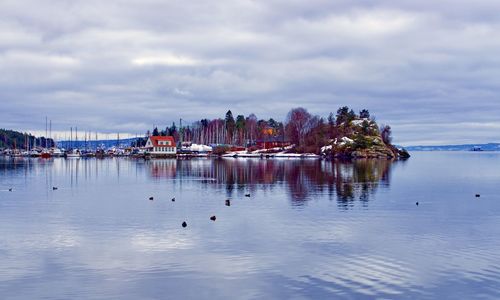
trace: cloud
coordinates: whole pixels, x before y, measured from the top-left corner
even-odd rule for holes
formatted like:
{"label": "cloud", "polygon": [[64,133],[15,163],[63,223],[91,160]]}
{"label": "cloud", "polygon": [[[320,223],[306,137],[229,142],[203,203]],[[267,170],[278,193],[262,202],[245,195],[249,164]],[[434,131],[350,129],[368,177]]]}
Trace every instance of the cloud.
{"label": "cloud", "polygon": [[68,2],[55,0],[2,1],[0,5],[0,75],[1,127],[33,131],[44,128],[45,115],[52,119],[56,130],[63,131],[73,126],[93,131],[131,133],[144,132],[153,124],[170,124],[179,118],[192,121],[223,116],[229,108],[238,114],[256,113],[258,117],[283,119],[291,107],[304,106],[314,113],[324,116],[346,104],[357,110],[368,108],[379,122],[393,125],[396,143],[481,142],[497,140],[497,130],[490,126],[479,127],[472,124],[495,123],[500,110],[497,96],[500,88],[500,41],[497,36],[500,29],[499,4],[493,1],[405,1],[370,0],[361,2],[316,0],[308,1],[219,1],[209,5],[203,1],[140,1],[136,0]]}
{"label": "cloud", "polygon": [[197,64],[197,61],[188,57],[179,56],[173,55],[161,55],[157,56],[149,56],[139,57],[132,60],[132,64],[140,66],[156,65],[177,66],[193,66]]}

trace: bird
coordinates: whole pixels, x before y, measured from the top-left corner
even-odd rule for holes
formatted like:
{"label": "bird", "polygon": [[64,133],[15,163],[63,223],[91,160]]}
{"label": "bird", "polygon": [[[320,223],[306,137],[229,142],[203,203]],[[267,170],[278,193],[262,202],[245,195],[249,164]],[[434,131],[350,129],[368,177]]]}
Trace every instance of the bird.
{"label": "bird", "polygon": [[419,204],[419,202],[416,202],[417,207]]}
{"label": "bird", "polygon": [[13,192],[11,191],[14,189],[10,188],[8,190],[9,192]]}
{"label": "bird", "polygon": [[58,187],[52,187],[52,190],[58,190]]}
{"label": "bird", "polygon": [[480,197],[480,194],[476,194],[475,197],[478,197],[476,198]]}
{"label": "bird", "polygon": [[216,220],[216,216],[214,215],[210,217],[210,220],[215,221]]}
{"label": "bird", "polygon": [[228,198],[226,201],[225,199],[225,204],[226,206],[230,206],[231,204],[230,205],[230,201]]}
{"label": "bird", "polygon": [[249,194],[245,194],[245,197],[250,197],[252,195]]}
{"label": "bird", "polygon": [[153,196],[149,197],[149,200],[153,201],[155,199],[152,197]]}
{"label": "bird", "polygon": [[175,202],[175,197],[170,200],[173,202]]}
{"label": "bird", "polygon": [[184,228],[187,227],[187,223],[184,221],[182,224],[183,229]]}

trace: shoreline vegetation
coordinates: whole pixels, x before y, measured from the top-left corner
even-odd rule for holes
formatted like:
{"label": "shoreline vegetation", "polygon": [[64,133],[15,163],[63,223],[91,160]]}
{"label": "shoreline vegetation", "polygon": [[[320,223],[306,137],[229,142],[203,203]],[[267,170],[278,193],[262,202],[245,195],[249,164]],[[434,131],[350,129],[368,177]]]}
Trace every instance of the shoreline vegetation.
{"label": "shoreline vegetation", "polygon": [[[283,123],[272,118],[268,120],[258,119],[254,114],[233,116],[231,109],[226,113],[225,118],[203,119],[186,126],[177,127],[175,123],[163,130],[156,128],[146,133],[144,137],[135,138],[125,150],[118,142],[111,152],[102,145],[88,146],[86,134],[83,148],[82,141],[60,142],[64,146],[63,153],[79,151],[94,156],[109,154],[115,156],[129,155],[148,158],[156,156],[146,150],[146,144],[150,136],[172,136],[177,146],[177,153],[166,157],[212,156],[221,157],[288,157],[311,158],[320,157],[330,159],[356,159],[360,158],[379,159],[406,159],[410,157],[408,151],[393,146],[391,127],[387,125],[379,125],[366,108],[357,113],[345,105],[339,108],[334,115],[333,111],[325,118],[311,114],[304,108],[300,107],[291,109]],[[57,148],[57,143],[51,139],[39,138],[13,131],[1,130],[0,149],[4,148],[4,152],[13,149],[25,149],[33,155],[33,145],[38,144],[41,152],[46,148],[53,147]],[[195,148],[204,148],[203,153],[198,152]]]}
{"label": "shoreline vegetation", "polygon": [[[331,112],[326,119],[319,116],[310,114],[305,108],[300,107],[291,109],[283,123],[272,118],[268,120],[258,119],[253,113],[246,117],[238,114],[235,119],[230,109],[226,114],[224,119],[220,118],[211,120],[203,119],[193,124],[178,130],[174,123],[161,132],[155,127],[151,135],[162,135],[173,136],[176,141],[190,141],[197,144],[214,146],[212,154],[220,156],[249,157],[257,157],[264,155],[277,157],[299,155],[303,157],[321,156],[327,158],[340,158],[344,159],[361,158],[394,159],[406,159],[410,157],[409,153],[404,149],[399,149],[392,144],[392,134],[391,127],[387,125],[379,126],[368,110],[364,109],[357,113],[346,106],[339,108],[335,113]],[[141,143],[146,144],[146,139],[142,139]]]}

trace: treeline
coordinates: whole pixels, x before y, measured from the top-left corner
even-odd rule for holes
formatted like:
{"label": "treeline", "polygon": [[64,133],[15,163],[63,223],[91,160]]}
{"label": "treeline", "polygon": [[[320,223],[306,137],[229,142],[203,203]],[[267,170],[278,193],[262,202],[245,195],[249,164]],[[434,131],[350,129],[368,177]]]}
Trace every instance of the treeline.
{"label": "treeline", "polygon": [[243,146],[256,141],[266,139],[270,137],[286,139],[283,123],[276,121],[272,118],[268,120],[258,119],[254,114],[250,114],[247,118],[243,115],[237,115],[235,119],[230,109],[226,114],[224,118],[210,119],[203,119],[185,127],[177,128],[175,123],[161,131],[155,127],[152,132],[148,132],[147,135],[160,136],[169,135],[174,137],[176,141],[189,141],[199,144],[223,144]]}
{"label": "treeline", "polygon": [[[310,114],[305,108],[299,107],[290,110],[284,122],[279,122],[272,118],[266,120],[257,118],[255,114],[234,116],[231,110],[227,112],[224,118],[210,119],[203,119],[185,127],[177,128],[175,124],[162,130],[154,128],[152,132],[148,131],[147,135],[160,136],[170,135],[174,137],[176,141],[188,141],[199,144],[222,144],[248,147],[259,141],[274,141],[289,142],[295,145],[295,151],[304,152],[319,153],[321,147],[338,138],[345,137],[351,137],[356,138],[355,142],[357,147],[368,147],[369,140],[365,136],[381,136],[384,142],[390,146],[391,140],[391,131],[389,125],[379,128],[369,111],[364,109],[357,113],[345,105],[335,112],[331,112],[326,119],[319,116]],[[139,144],[145,144],[145,139],[140,139]],[[356,123],[354,127],[353,120]]]}
{"label": "treeline", "polygon": [[34,146],[47,147],[54,147],[54,142],[52,139],[43,137],[36,137],[30,134],[26,133],[22,133],[17,131],[2,129],[0,129],[0,148],[26,149],[36,147]]}

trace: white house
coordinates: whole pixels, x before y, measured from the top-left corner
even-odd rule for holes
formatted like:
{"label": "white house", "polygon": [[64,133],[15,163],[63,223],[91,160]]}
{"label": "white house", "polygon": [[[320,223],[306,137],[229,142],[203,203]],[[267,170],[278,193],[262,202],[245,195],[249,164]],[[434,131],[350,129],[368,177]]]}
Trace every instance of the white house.
{"label": "white house", "polygon": [[176,144],[172,136],[150,136],[147,142],[145,147],[148,152],[153,155],[176,155]]}

